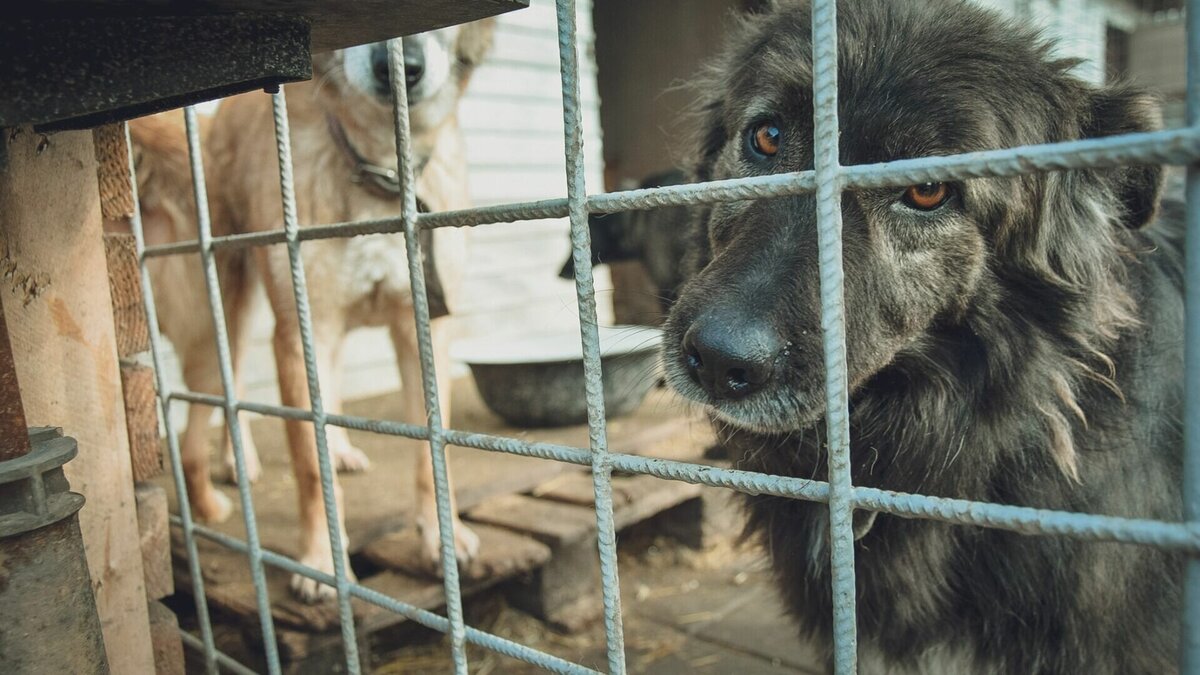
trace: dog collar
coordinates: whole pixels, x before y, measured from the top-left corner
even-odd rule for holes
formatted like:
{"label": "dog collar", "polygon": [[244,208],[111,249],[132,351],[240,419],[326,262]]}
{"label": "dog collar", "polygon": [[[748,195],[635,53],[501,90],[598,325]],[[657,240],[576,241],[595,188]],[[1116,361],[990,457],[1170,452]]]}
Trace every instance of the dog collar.
{"label": "dog collar", "polygon": [[[350,179],[354,184],[362,185],[382,197],[392,199],[400,197],[401,191],[399,174],[396,169],[371,163],[364,158],[351,143],[341,123],[332,115],[327,114],[326,118],[331,135],[338,146],[350,161],[353,172]],[[419,176],[428,161],[428,157],[418,157],[413,176]]]}
{"label": "dog collar", "polygon": [[[371,164],[351,144],[340,122],[331,115],[326,115],[330,132],[336,143],[347,156],[353,167],[352,181],[369,189],[377,195],[387,199],[398,199],[401,193],[398,171],[394,169]],[[425,274],[427,299],[431,318],[438,318],[450,314],[433,253],[434,241],[431,230],[419,229],[417,234],[423,255],[423,266]],[[414,176],[419,175],[428,161],[428,156],[418,160]],[[426,205],[418,196],[416,200],[418,212],[429,212]]]}

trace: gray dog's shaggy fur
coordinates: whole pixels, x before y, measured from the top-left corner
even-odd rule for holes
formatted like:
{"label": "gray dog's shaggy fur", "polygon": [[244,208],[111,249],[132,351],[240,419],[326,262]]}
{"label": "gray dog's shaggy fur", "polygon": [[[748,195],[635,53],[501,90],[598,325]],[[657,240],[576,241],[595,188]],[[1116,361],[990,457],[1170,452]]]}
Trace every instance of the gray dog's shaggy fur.
{"label": "gray dog's shaggy fur", "polygon": [[[1160,169],[1149,167],[955,181],[944,204],[927,212],[905,206],[903,188],[862,190],[843,196],[845,283],[854,483],[883,489],[1053,509],[1172,520],[1180,519],[1182,358],[1182,229],[1175,206],[1158,211]],[[863,673],[1175,673],[1180,631],[1181,559],[1149,547],[1091,543],[862,513],[855,519],[860,653]],[[1154,100],[1126,86],[1093,87],[1069,75],[1072,65],[1027,29],[957,0],[839,2],[839,72],[840,156],[845,165],[1111,135],[1157,128]],[[697,218],[697,274],[683,287],[666,326],[665,353],[670,382],[686,396],[712,407],[743,469],[825,479],[824,390],[814,198],[805,196],[711,206]],[[783,2],[748,20],[699,84],[703,97],[693,177],[704,181],[812,168],[810,9],[806,2]],[[826,506],[773,496],[749,498],[749,530],[763,537],[787,605],[805,635],[828,647],[832,613]],[[713,354],[753,362],[758,380],[732,370],[724,386],[704,371]],[[752,150],[754,130],[766,122],[780,131],[779,153],[768,157]]]}

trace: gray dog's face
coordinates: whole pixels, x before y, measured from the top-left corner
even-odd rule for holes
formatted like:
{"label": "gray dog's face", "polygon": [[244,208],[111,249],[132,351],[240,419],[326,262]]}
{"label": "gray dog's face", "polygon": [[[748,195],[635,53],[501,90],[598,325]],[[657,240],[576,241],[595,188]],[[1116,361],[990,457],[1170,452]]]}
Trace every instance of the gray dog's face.
{"label": "gray dog's face", "polygon": [[[1154,209],[1155,169],[948,182],[846,192],[841,200],[849,376],[851,395],[902,355],[915,355],[941,331],[962,329],[977,303],[1000,301],[992,288],[1050,271],[1069,271],[1079,253],[1064,245],[1067,228],[1096,228],[1096,239],[1108,237],[1105,228],[1141,225]],[[858,0],[839,4],[839,71],[840,161],[846,165],[983,150],[1148,129],[1155,125],[1155,109],[1148,99],[1124,90],[1091,88],[1065,73],[1071,64],[1052,60],[1028,32],[956,0],[934,0],[922,3]],[[671,385],[687,397],[708,405],[726,422],[757,431],[788,431],[811,426],[825,411],[816,203],[812,195],[712,205],[698,224],[703,267],[683,290],[666,326],[664,355]],[[705,80],[694,177],[709,180],[808,170],[813,166],[810,17],[807,3],[782,3],[748,23]]]}

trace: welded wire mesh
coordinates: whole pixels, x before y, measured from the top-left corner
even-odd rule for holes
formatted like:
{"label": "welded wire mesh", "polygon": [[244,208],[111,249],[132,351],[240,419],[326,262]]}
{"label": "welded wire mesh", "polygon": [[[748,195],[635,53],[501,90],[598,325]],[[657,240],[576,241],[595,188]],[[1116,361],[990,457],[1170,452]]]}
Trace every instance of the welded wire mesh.
{"label": "welded wire mesh", "polygon": [[[1154,546],[1189,553],[1183,672],[1200,672],[1200,557],[1200,407],[1200,237],[1188,236],[1187,275],[1187,409],[1185,443],[1185,524],[1046,510],[853,487],[850,479],[840,202],[842,190],[1050,171],[1146,164],[1187,165],[1188,233],[1200,227],[1200,172],[1191,165],[1200,158],[1200,0],[1188,2],[1188,126],[1183,129],[866,165],[838,165],[836,0],[813,0],[815,170],[811,171],[588,196],[584,180],[575,1],[557,0],[567,186],[566,198],[427,214],[417,213],[400,40],[390,43],[397,151],[403,197],[401,213],[391,218],[301,228],[297,222],[285,98],[275,93],[276,137],[285,217],[283,231],[211,236],[194,111],[186,115],[200,225],[197,240],[147,247],[138,217],[134,221],[161,406],[181,512],[171,522],[182,530],[197,610],[200,638],[185,633],[184,644],[203,653],[208,671],[246,669],[216,650],[195,541],[200,537],[248,555],[269,670],[280,671],[263,568],[265,564],[336,587],[348,672],[360,671],[351,598],[355,597],[449,635],[456,673],[467,673],[466,642],[557,672],[596,672],[584,667],[464,624],[445,459],[447,444],[590,466],[593,479],[609,672],[623,673],[625,660],[612,505],[612,471],[829,504],[834,598],[834,666],[839,675],[856,671],[856,621],[852,514],[855,509],[1019,532]],[[783,196],[816,193],[829,446],[829,482],[800,479],[611,452],[607,444],[598,332],[587,214]],[[446,429],[440,415],[419,236],[421,229],[569,217],[584,362],[589,433],[587,449]],[[308,295],[300,250],[303,241],[381,233],[401,234],[406,240],[428,420],[422,425],[327,413],[323,408],[314,352]],[[447,609],[446,617],[405,603],[348,580],[326,435],[327,425],[429,441],[433,462]],[[213,258],[216,250],[286,243],[311,399],[309,410],[237,400],[233,385],[229,344]],[[314,423],[335,574],[328,575],[261,547],[245,468],[238,411]],[[171,390],[162,375],[163,351],[147,263],[154,256],[200,255],[216,330],[223,396]],[[247,538],[244,542],[192,522],[177,441],[168,408],[172,402],[214,406],[223,410],[232,439]]]}

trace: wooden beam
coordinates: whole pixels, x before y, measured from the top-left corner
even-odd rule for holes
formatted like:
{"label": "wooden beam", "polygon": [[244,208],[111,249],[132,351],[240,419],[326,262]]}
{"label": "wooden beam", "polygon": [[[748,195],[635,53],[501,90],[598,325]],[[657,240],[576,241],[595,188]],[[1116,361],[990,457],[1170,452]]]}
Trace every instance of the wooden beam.
{"label": "wooden beam", "polygon": [[476,20],[527,6],[528,0],[305,0],[282,3],[277,0],[200,0],[186,3],[157,0],[55,0],[16,4],[0,24],[0,91],[0,127],[32,126],[40,130],[86,129],[258,89],[273,89],[284,83],[311,79],[311,53],[383,40]]}
{"label": "wooden beam", "polygon": [[67,132],[45,137],[22,128],[3,132],[5,166],[0,171],[0,297],[9,329],[24,408],[30,425],[60,426],[78,441],[79,455],[64,467],[73,489],[88,499],[79,517],[110,667],[113,673],[154,673],[142,562],[103,242],[96,160],[91,132]]}
{"label": "wooden beam", "polygon": [[528,7],[530,0],[359,0],[349,3],[339,0],[294,0],[284,3],[273,0],[199,0],[165,3],[160,0],[45,0],[38,3],[19,3],[6,18],[56,18],[69,11],[71,17],[104,18],[148,17],[168,15],[178,17],[221,17],[233,14],[278,14],[301,18],[311,26],[312,51],[317,52],[341,48],[430,30],[484,18]]}

